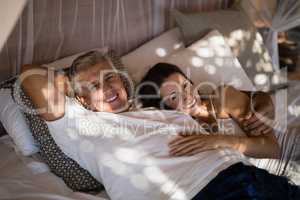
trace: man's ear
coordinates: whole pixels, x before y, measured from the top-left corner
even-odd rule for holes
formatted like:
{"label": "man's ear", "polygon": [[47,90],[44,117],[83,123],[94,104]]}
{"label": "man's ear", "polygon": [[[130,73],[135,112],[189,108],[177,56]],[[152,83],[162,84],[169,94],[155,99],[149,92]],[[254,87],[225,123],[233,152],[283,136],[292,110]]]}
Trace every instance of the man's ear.
{"label": "man's ear", "polygon": [[62,79],[63,82],[64,80],[64,90],[66,95],[70,97],[74,97],[75,95],[74,90],[72,88],[70,80],[67,76],[64,76]]}

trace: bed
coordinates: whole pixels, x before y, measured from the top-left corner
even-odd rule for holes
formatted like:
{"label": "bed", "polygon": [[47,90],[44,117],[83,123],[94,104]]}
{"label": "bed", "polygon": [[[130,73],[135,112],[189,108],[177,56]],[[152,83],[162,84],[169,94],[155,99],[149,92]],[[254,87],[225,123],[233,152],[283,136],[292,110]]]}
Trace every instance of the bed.
{"label": "bed", "polygon": [[74,192],[67,187],[61,179],[50,172],[47,166],[37,154],[29,157],[22,155],[15,150],[15,146],[11,138],[7,135],[0,137],[0,155],[1,159],[0,170],[0,192],[1,196],[0,199],[10,199],[31,200],[35,199],[40,200],[71,200],[75,199],[90,200],[107,200],[109,199],[105,192],[95,195],[91,195],[84,193]]}
{"label": "bed", "polygon": [[[39,156],[37,153],[31,156],[24,156],[17,151],[15,145],[10,137],[5,135],[0,138],[0,155],[1,159],[0,170],[0,199],[36,199],[47,200],[56,199],[60,200],[69,199],[97,200],[109,199],[105,191],[96,195],[92,195],[78,192],[74,192],[67,187],[61,179],[53,174]],[[176,62],[184,49],[184,45],[178,28],[174,28],[155,38],[144,45],[122,57],[122,61],[129,71],[133,76],[134,81],[138,82],[145,71],[154,64],[161,61]],[[298,133],[300,129],[297,125],[299,121],[298,115],[293,115],[290,122],[291,126],[289,130],[292,134],[287,137],[291,140],[285,138],[281,138],[283,145],[288,146],[288,150],[280,162],[273,160],[252,160],[257,166],[264,167],[277,174],[282,174],[293,178],[293,181],[300,185],[299,166],[300,156],[296,153],[300,151],[300,144],[298,141]],[[70,61],[70,57],[48,64],[48,67],[68,66]],[[66,50],[63,54],[58,54],[49,58],[43,60],[39,57],[38,61],[47,61],[58,57],[57,55],[70,55]],[[283,161],[293,160],[292,165],[288,165]],[[174,57],[169,57],[171,54],[178,55]],[[241,85],[246,89],[252,88]],[[254,77],[249,77],[249,80],[253,80]],[[297,99],[296,95],[291,101]],[[241,66],[234,67],[241,69]],[[76,48],[75,52],[79,52]],[[245,65],[248,62],[244,61]],[[290,91],[294,94],[297,93]],[[289,144],[293,141],[292,145]]]}

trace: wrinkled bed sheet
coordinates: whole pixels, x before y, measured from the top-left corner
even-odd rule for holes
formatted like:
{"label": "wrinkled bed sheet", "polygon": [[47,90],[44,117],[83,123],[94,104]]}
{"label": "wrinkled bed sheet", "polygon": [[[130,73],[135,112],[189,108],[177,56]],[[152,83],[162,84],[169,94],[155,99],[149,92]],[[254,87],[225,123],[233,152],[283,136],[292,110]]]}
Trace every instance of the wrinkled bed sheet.
{"label": "wrinkled bed sheet", "polygon": [[84,200],[108,200],[107,195],[103,192],[95,196],[78,192],[74,192],[67,187],[62,180],[49,171],[48,167],[39,159],[38,155],[31,157],[25,157],[16,151],[11,139],[7,136],[0,137],[0,156],[1,160],[0,165],[0,199],[36,200]]}

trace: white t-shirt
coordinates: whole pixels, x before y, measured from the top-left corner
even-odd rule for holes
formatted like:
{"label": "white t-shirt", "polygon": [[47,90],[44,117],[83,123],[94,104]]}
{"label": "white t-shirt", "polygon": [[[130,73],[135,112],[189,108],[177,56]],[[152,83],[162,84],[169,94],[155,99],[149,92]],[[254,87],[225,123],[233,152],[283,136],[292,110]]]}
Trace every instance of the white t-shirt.
{"label": "white t-shirt", "polygon": [[188,130],[187,128],[195,130],[199,128],[199,124],[189,116],[173,111],[145,111],[127,112],[119,114],[100,112],[94,112],[87,110],[80,105],[73,99],[66,98],[66,109],[64,117],[58,120],[51,122],[47,122],[51,134],[58,145],[66,155],[78,162],[82,167],[86,169],[99,181],[103,184],[108,194],[112,200],[148,200],[171,199],[182,200],[191,199],[220,172],[230,166],[238,162],[248,163],[245,157],[237,151],[228,148],[203,152],[193,156],[173,157],[169,155],[168,143],[177,133]]}

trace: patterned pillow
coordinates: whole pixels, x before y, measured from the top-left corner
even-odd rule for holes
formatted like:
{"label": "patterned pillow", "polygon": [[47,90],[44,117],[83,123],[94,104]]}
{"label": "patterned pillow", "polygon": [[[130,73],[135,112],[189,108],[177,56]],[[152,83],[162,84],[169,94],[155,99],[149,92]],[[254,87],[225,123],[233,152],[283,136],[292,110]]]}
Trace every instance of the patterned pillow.
{"label": "patterned pillow", "polygon": [[[8,89],[12,88],[12,86],[14,83],[16,79],[16,77],[13,77],[9,79],[0,83],[0,89],[1,89],[4,88],[2,89],[8,88]],[[0,121],[0,137],[7,134],[7,133],[2,124],[1,123]]]}
{"label": "patterned pillow", "polygon": [[30,99],[24,92],[20,86],[16,82],[12,88],[13,93],[13,97],[20,107],[22,105],[22,110],[25,117],[36,141],[40,146],[40,152],[41,156],[48,165],[52,172],[59,177],[61,177],[68,187],[75,191],[88,192],[100,192],[104,187],[86,170],[81,167],[77,162],[65,155],[57,145],[49,132],[48,127],[44,120],[37,115],[34,109],[34,107]]}

